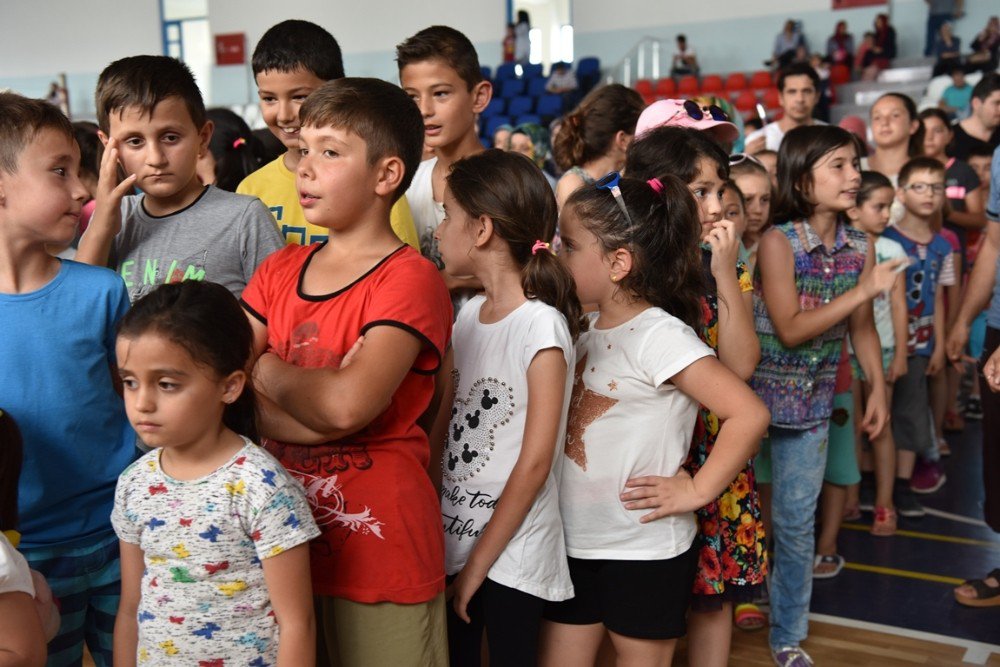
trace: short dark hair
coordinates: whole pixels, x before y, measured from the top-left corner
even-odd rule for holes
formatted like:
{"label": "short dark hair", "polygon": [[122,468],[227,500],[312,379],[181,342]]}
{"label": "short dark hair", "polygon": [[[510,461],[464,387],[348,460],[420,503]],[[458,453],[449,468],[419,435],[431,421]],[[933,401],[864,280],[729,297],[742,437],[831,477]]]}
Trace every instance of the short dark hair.
{"label": "short dark hair", "polygon": [[794,128],[787,133],[781,143],[778,154],[777,173],[778,178],[777,199],[773,218],[777,224],[809,217],[814,213],[815,204],[809,201],[806,195],[807,189],[812,186],[812,167],[828,153],[844,146],[850,146],[854,148],[856,155],[860,156],[860,142],[854,134],[837,126],[825,125],[808,125]]}
{"label": "short dark hair", "polygon": [[880,189],[887,188],[894,191],[895,189],[890,179],[880,172],[872,171],[861,171],[861,184],[856,199],[858,207],[870,199],[874,192]]}
{"label": "short dark hair", "polygon": [[928,171],[935,173],[945,174],[945,169],[944,165],[934,158],[923,156],[919,156],[911,159],[903,165],[898,176],[898,183],[900,187],[906,186],[914,172],[923,171]]}
{"label": "short dark hair", "polygon": [[974,87],[972,93],[972,97],[981,101],[985,101],[987,97],[994,92],[1000,90],[1000,74],[993,72],[982,76],[980,80]]}
{"label": "short dark hair", "polygon": [[786,79],[795,76],[808,76],[812,82],[814,87],[818,93],[820,86],[820,79],[818,74],[813,67],[806,63],[794,63],[780,70],[776,82],[778,90],[783,92]]}
{"label": "short dark hair", "polygon": [[300,68],[305,69],[324,81],[343,78],[345,74],[340,46],[332,34],[317,24],[308,21],[293,19],[280,22],[267,30],[257,43],[252,56],[252,70],[255,77],[263,71],[291,72]]}
{"label": "short dark hair", "polygon": [[109,120],[112,113],[121,113],[128,107],[139,107],[144,113],[152,114],[157,104],[170,97],[179,97],[183,102],[195,126],[200,129],[206,124],[206,112],[201,93],[189,68],[177,59],[165,56],[141,55],[123,58],[113,62],[104,69],[98,79],[95,102],[98,125],[105,134],[109,131]]}
{"label": "short dark hair", "polygon": [[11,92],[0,92],[0,170],[9,174],[16,173],[20,155],[28,144],[44,129],[52,129],[62,133],[69,138],[74,138],[74,129],[70,122],[60,109],[43,100],[31,99]]}
{"label": "short dark hair", "polygon": [[407,65],[432,60],[439,60],[454,69],[470,90],[484,80],[477,53],[471,41],[462,32],[447,26],[436,25],[424,29],[397,45],[396,50],[396,59],[400,73]]}
{"label": "short dark hair", "polygon": [[716,164],[718,177],[725,182],[729,177],[729,164],[727,154],[707,133],[690,128],[684,128],[672,126],[660,126],[644,133],[639,139],[632,142],[626,154],[625,172],[627,176],[644,181],[653,178],[663,179],[668,174],[676,177],[686,184],[693,182],[698,174],[700,159],[708,159]]}
{"label": "short dark hair", "polygon": [[72,123],[76,140],[79,146],[81,154],[80,168],[81,174],[97,179],[99,178],[100,165],[103,147],[98,135],[99,126],[89,121],[78,121]]}
{"label": "short dark hair", "polygon": [[686,43],[686,38],[685,34],[679,34],[676,36],[676,40],[679,41],[685,41]]}
{"label": "short dark hair", "polygon": [[303,126],[331,126],[348,130],[366,141],[368,163],[373,166],[378,160],[388,157],[399,157],[404,163],[403,178],[393,197],[394,202],[406,191],[421,160],[423,148],[424,124],[423,117],[413,100],[399,87],[379,79],[347,77],[328,82],[310,94],[300,109],[300,119]]}

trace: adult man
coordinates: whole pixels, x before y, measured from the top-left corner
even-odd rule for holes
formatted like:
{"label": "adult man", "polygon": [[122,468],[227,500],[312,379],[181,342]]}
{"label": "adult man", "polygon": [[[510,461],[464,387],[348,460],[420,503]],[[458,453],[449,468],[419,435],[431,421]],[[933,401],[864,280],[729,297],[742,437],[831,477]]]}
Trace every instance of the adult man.
{"label": "adult man", "polygon": [[954,126],[954,137],[948,148],[948,155],[966,162],[975,147],[992,152],[1000,143],[1000,74],[995,72],[983,76],[973,89],[970,116]]}
{"label": "adult man", "polygon": [[785,134],[793,128],[800,126],[825,123],[813,117],[813,111],[819,99],[820,79],[814,68],[805,63],[795,63],[781,70],[778,75],[777,86],[779,90],[779,103],[784,112],[782,118],[750,134],[746,139],[746,152],[751,154],[764,149],[777,151]]}

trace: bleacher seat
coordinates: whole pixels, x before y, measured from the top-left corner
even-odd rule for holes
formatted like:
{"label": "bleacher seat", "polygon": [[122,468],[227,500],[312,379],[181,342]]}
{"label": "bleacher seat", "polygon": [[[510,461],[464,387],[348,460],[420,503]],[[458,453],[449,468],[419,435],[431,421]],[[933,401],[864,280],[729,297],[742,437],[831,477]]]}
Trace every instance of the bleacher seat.
{"label": "bleacher seat", "polygon": [[519,96],[510,98],[507,110],[507,115],[515,118],[533,111],[535,104],[535,98],[528,96]]}
{"label": "bleacher seat", "polygon": [[714,75],[707,75],[702,78],[701,87],[701,94],[717,94],[724,91],[722,76]]}
{"label": "bleacher seat", "polygon": [[536,112],[545,122],[549,122],[562,114],[563,106],[563,99],[561,95],[553,94],[546,94],[538,98]]}
{"label": "bleacher seat", "polygon": [[508,62],[498,66],[496,72],[495,81],[502,81],[516,78],[516,63]]}
{"label": "bleacher seat", "polygon": [[581,94],[585,94],[591,90],[600,80],[601,75],[599,58],[594,57],[584,57],[579,60],[577,64],[576,74]]}
{"label": "bleacher seat", "polygon": [[525,78],[534,78],[543,77],[543,66],[540,64],[526,64],[521,67],[523,67],[522,76]]}
{"label": "bleacher seat", "polygon": [[830,81],[831,85],[835,86],[847,83],[851,80],[851,73],[849,68],[845,65],[841,64],[837,64],[832,66],[830,70]]}
{"label": "bleacher seat", "polygon": [[637,92],[641,95],[645,97],[653,94],[653,86],[652,82],[648,79],[638,79],[634,87]]}
{"label": "bleacher seat", "polygon": [[734,105],[738,111],[745,114],[755,110],[757,102],[757,98],[753,91],[749,90],[743,90],[738,95],[734,103]]}
{"label": "bleacher seat", "polygon": [[741,91],[748,87],[748,81],[746,75],[741,72],[735,72],[727,76],[725,83],[725,90],[728,92],[733,93]]}
{"label": "bleacher seat", "polygon": [[546,93],[546,89],[547,79],[540,77],[536,77],[528,80],[527,87],[527,95],[537,98]]}
{"label": "bleacher seat", "polygon": [[505,99],[497,97],[493,97],[490,101],[485,109],[481,113],[481,117],[485,119],[497,115],[502,114],[505,110],[507,102]]}
{"label": "bleacher seat", "polygon": [[538,115],[534,114],[525,114],[517,117],[516,121],[515,126],[522,125],[528,123],[533,123],[538,125],[542,125],[542,120]]}
{"label": "bleacher seat", "polygon": [[481,66],[481,71],[482,75],[485,80],[491,80],[492,76],[491,68],[488,66]]}
{"label": "bleacher seat", "polygon": [[656,85],[655,92],[655,96],[662,98],[671,98],[677,94],[677,84],[673,79],[668,77],[659,80]]}
{"label": "bleacher seat", "polygon": [[770,71],[763,70],[754,72],[750,80],[749,87],[754,90],[763,90],[774,86],[775,84]]}
{"label": "bleacher seat", "polygon": [[504,115],[496,115],[486,120],[484,126],[482,134],[483,138],[489,138],[491,143],[493,135],[498,127],[505,124],[511,124],[511,117]]}
{"label": "bleacher seat", "polygon": [[775,87],[764,90],[762,101],[766,109],[775,109],[780,108],[780,95],[779,90]]}
{"label": "bleacher seat", "polygon": [[677,92],[681,97],[696,96],[699,90],[699,86],[698,79],[694,76],[684,76],[679,81],[677,87]]}
{"label": "bleacher seat", "polygon": [[508,79],[503,81],[500,94],[504,98],[509,99],[518,96],[524,95],[526,87],[526,81],[523,79]]}

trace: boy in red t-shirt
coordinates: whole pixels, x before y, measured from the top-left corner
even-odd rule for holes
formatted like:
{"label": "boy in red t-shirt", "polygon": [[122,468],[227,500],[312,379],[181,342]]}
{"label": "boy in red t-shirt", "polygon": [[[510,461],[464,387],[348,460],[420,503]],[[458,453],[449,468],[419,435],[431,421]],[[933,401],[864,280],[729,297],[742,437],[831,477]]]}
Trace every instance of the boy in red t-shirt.
{"label": "boy in red t-shirt", "polygon": [[[389,209],[407,189],[422,153],[423,122],[418,108],[400,88],[379,80],[346,78],[327,83],[311,94],[301,108],[301,160],[296,173],[297,190],[308,222],[330,229],[328,243],[286,247],[268,258],[252,278],[241,299],[254,329],[258,361],[253,375],[262,398],[265,445],[305,486],[322,534],[311,546],[313,593],[318,596],[319,664],[348,665],[445,665],[447,661],[444,606],[443,536],[437,495],[427,472],[430,454],[427,436],[417,423],[432,399],[435,377],[450,339],[452,312],[449,295],[434,265],[397,238],[390,225]],[[343,361],[362,335],[364,344]]]}

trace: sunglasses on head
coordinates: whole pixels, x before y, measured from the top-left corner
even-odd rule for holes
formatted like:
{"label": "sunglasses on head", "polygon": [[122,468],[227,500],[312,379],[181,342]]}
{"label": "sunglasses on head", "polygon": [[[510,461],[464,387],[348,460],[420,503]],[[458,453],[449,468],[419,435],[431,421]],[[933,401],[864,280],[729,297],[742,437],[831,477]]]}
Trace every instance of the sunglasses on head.
{"label": "sunglasses on head", "polygon": [[624,202],[624,200],[619,185],[621,176],[619,172],[610,172],[593,184],[598,189],[607,190],[612,194],[630,229],[632,228],[633,224]]}
{"label": "sunglasses on head", "polygon": [[716,105],[710,105],[704,109],[695,102],[690,100],[685,100],[683,104],[684,110],[691,119],[698,120],[704,120],[707,114],[712,120],[725,122],[729,122],[729,117],[721,108]]}
{"label": "sunglasses on head", "polygon": [[766,169],[765,165],[756,157],[747,153],[736,153],[729,156],[729,166],[735,166],[745,162],[750,162]]}

